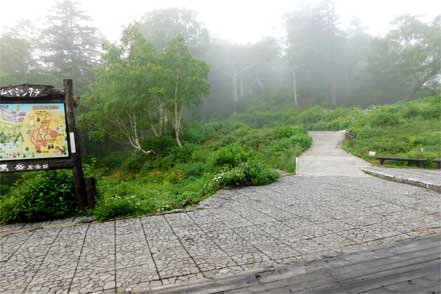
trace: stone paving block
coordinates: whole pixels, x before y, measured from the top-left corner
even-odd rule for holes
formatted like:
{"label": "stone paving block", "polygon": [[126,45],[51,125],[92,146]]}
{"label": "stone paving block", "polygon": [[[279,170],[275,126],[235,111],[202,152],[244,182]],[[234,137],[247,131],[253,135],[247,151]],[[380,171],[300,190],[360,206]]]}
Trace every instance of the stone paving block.
{"label": "stone paving block", "polygon": [[67,278],[69,279],[65,279],[59,280],[53,279],[41,282],[42,283],[31,283],[25,291],[25,293],[40,294],[66,294],[71,293],[68,290],[72,280],[71,278]]}
{"label": "stone paving block", "polygon": [[0,271],[0,293],[23,293],[24,289],[28,286],[31,281],[37,270],[38,269],[31,269],[23,269],[19,271],[15,271],[3,270]]}
{"label": "stone paving block", "polygon": [[40,246],[49,245],[54,242],[58,235],[61,230],[60,228],[55,228],[51,229],[48,229],[38,230],[34,232],[27,241],[25,245],[26,246],[31,246],[35,247],[36,246]]}
{"label": "stone paving block", "polygon": [[377,223],[365,227],[361,227],[361,229],[367,229],[370,231],[375,232],[375,234],[380,236],[380,238],[385,238],[401,234],[397,227],[392,224],[386,223]]}
{"label": "stone paving block", "polygon": [[125,231],[127,232],[116,232],[116,234],[115,238],[118,243],[139,243],[146,242],[145,239],[144,232],[143,234],[142,228],[140,228],[141,230],[135,233],[136,232]]}
{"label": "stone paving block", "polygon": [[281,241],[289,244],[296,241],[303,239],[303,235],[299,233],[298,228],[295,229],[282,223],[278,222],[270,222],[272,223],[263,224],[259,226],[265,231],[265,232]]}
{"label": "stone paving block", "polygon": [[378,223],[379,221],[379,217],[374,214],[368,214],[364,212],[361,212],[361,213],[353,215],[352,217],[346,220],[346,222],[357,227],[366,226],[367,226]]}
{"label": "stone paving block", "polygon": [[345,247],[356,244],[356,242],[348,239],[346,239],[336,234],[331,234],[327,235],[313,238],[314,241],[332,250],[337,250],[335,251],[341,250]]}
{"label": "stone paving block", "polygon": [[57,253],[53,252],[48,254],[42,263],[34,277],[31,284],[44,284],[45,282],[49,282],[73,278],[79,257],[79,252],[64,252],[66,251]]}
{"label": "stone paving block", "polygon": [[124,289],[129,288],[148,289],[151,285],[151,281],[159,281],[159,276],[154,266],[132,266],[134,267],[121,268],[116,270],[116,287]]}
{"label": "stone paving block", "polygon": [[78,263],[78,271],[82,271],[94,269],[98,271],[107,271],[115,269],[115,249],[110,247],[104,248],[97,247],[93,249],[84,249],[84,248]]}
{"label": "stone paving block", "polygon": [[307,240],[302,240],[292,244],[292,247],[297,251],[303,254],[308,254],[320,252],[327,251],[330,249],[328,248],[322,244],[317,242],[312,239],[305,239]]}
{"label": "stone paving block", "polygon": [[242,267],[238,266],[230,266],[232,267],[221,268],[213,270],[205,271],[203,271],[203,274],[205,278],[212,279],[222,277],[234,276],[236,275],[244,272],[244,270]]}
{"label": "stone paving block", "polygon": [[218,218],[227,226],[231,228],[238,228],[251,226],[254,224],[241,217],[233,217],[229,218],[223,216]]}
{"label": "stone paving block", "polygon": [[360,228],[356,228],[349,230],[338,232],[336,233],[340,236],[346,239],[348,239],[360,244],[360,243],[364,243],[382,238],[382,237],[378,232],[374,231],[368,227],[364,227]]}
{"label": "stone paving block", "polygon": [[321,208],[320,211],[323,213],[319,214],[315,213],[307,214],[303,214],[302,217],[308,220],[313,223],[321,225],[331,221],[334,219],[331,217],[331,213],[327,214],[323,212],[325,210]]}
{"label": "stone paving block", "polygon": [[277,239],[272,236],[266,232],[265,231],[262,226],[256,225],[257,226],[244,227],[236,228],[234,231],[240,236],[252,244],[266,242],[277,242]]}
{"label": "stone paving block", "polygon": [[266,202],[264,206],[264,204],[257,205],[252,207],[262,213],[272,217],[274,219],[279,220],[283,220],[292,218],[296,216],[291,212],[277,208]]}
{"label": "stone paving block", "polygon": [[153,253],[153,258],[157,267],[159,274],[161,279],[185,275],[201,273],[194,261],[183,248],[174,248],[174,251],[169,251],[158,253]]}
{"label": "stone paving block", "polygon": [[0,261],[7,261],[20,247],[31,235],[33,233],[24,233],[22,234],[16,234],[3,237],[0,240]]}
{"label": "stone paving block", "polygon": [[165,215],[165,217],[170,225],[174,228],[177,228],[183,226],[190,226],[195,225],[193,220],[185,213],[178,213],[174,214],[169,214]]}
{"label": "stone paving block", "polygon": [[259,263],[264,261],[268,261],[270,258],[261,251],[232,230],[222,230],[209,232],[207,234],[219,247],[223,251],[234,260],[237,264],[242,265],[242,264]]}
{"label": "stone paving block", "polygon": [[297,228],[306,227],[314,224],[314,223],[302,217],[295,217],[287,219],[286,219],[282,221],[281,222],[295,229]]}
{"label": "stone paving block", "polygon": [[330,231],[334,233],[344,231],[353,229],[357,227],[357,226],[348,223],[343,220],[333,220],[326,223],[321,224],[321,226]]}
{"label": "stone paving block", "polygon": [[116,288],[116,284],[115,279],[116,275],[115,270],[106,271],[86,270],[78,271],[73,280],[71,286],[70,293],[75,294],[91,293],[96,292],[107,290],[113,290]]}
{"label": "stone paving block", "polygon": [[297,237],[298,236],[300,236],[300,239],[308,239],[321,236],[327,235],[333,233],[320,225],[315,225],[314,223],[314,225],[297,228],[295,229]]}
{"label": "stone paving block", "polygon": [[291,257],[295,257],[300,255],[299,251],[295,250],[290,246],[287,245],[280,242],[266,242],[264,243],[259,243],[255,244],[256,248],[257,248],[272,259],[279,259]]}
{"label": "stone paving block", "polygon": [[150,264],[154,267],[153,262],[151,255],[151,252],[145,243],[140,244],[138,243],[127,243],[122,248],[117,245],[116,254],[116,268],[124,268],[132,266],[138,266]]}
{"label": "stone paving block", "polygon": [[[187,284],[205,279],[202,273],[199,273],[195,274],[188,274],[179,276],[175,276],[162,279],[162,282],[163,286],[168,286],[172,285],[174,286],[178,285]],[[154,289],[154,287],[151,288]]]}
{"label": "stone paving block", "polygon": [[186,213],[193,221],[195,223],[200,226],[214,224],[212,223],[217,224],[219,223],[219,219],[213,214],[215,210],[211,209],[206,209],[208,210],[197,210]]}
{"label": "stone paving block", "polygon": [[198,227],[204,231],[207,232],[219,230],[225,230],[230,228],[223,222],[217,219],[217,221],[215,222],[204,223],[198,224]]}

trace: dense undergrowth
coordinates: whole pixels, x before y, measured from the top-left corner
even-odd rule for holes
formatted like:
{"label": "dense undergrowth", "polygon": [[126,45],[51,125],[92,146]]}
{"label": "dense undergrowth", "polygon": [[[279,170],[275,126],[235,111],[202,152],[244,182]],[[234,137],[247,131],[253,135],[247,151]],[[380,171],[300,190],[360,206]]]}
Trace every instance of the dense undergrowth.
{"label": "dense undergrowth", "polygon": [[[441,95],[382,106],[372,106],[368,108],[328,108],[317,106],[302,110],[291,107],[261,111],[256,110],[237,114],[226,120],[197,125],[187,129],[184,147],[177,147],[172,138],[158,138],[145,143],[148,148],[154,151],[153,156],[131,151],[116,151],[97,157],[92,170],[89,166],[87,173],[97,177],[99,195],[96,209],[92,212],[100,221],[119,216],[144,214],[179,208],[195,204],[221,188],[248,185],[261,185],[273,182],[278,176],[274,169],[295,172],[295,158],[312,144],[305,130],[350,130],[355,138],[344,143],[344,148],[351,153],[369,160],[368,153],[373,150],[378,154],[412,157],[441,158]],[[0,203],[0,222],[33,221],[65,217],[75,213],[70,193],[72,186],[69,171],[54,171],[47,173],[27,173],[11,187],[3,187]],[[403,166],[407,163],[392,163]]]}
{"label": "dense undergrowth", "polygon": [[[358,156],[368,159],[368,151],[374,151],[378,154],[415,158],[426,158],[430,160],[437,158],[441,158],[441,95],[416,100],[377,107],[372,107],[363,111],[361,116],[353,123],[349,125],[348,129],[355,135],[355,139],[344,143],[344,149]],[[405,162],[391,162],[395,165],[404,166],[410,165]],[[434,167],[433,163],[426,167]]]}
{"label": "dense undergrowth", "polygon": [[[129,151],[110,153],[106,156],[96,160],[94,174],[98,179],[98,189],[99,195],[96,209],[92,212],[100,221],[119,216],[144,214],[185,207],[196,203],[224,187],[270,184],[280,176],[274,169],[280,169],[290,172],[295,172],[295,157],[311,145],[311,140],[303,127],[289,126],[273,128],[252,128],[243,123],[233,122],[214,122],[194,127],[188,132],[186,143],[178,148],[172,138],[159,138],[148,143],[150,150],[154,150],[153,156]],[[65,208],[65,193],[72,186],[62,181],[68,175],[67,171],[47,174],[28,174],[1,199],[0,218],[1,222],[34,221],[67,216],[72,214],[71,205]],[[39,203],[50,203],[51,209],[44,213],[44,206]],[[50,176],[59,177],[60,181],[53,180]],[[58,212],[50,213],[52,208]]]}
{"label": "dense undergrowth", "polygon": [[[344,142],[344,149],[353,154],[368,160],[373,160],[368,155],[370,150],[380,155],[391,155],[414,158],[421,157],[429,159],[441,158],[441,95],[429,97],[380,106],[373,106],[364,109],[352,107],[325,108],[320,106],[316,106],[303,110],[292,108],[277,109],[270,111],[258,111],[243,113],[233,116],[234,120],[243,122],[255,127],[269,126],[274,127],[289,124],[303,125],[307,130],[341,130],[345,129],[353,133],[355,139]],[[410,165],[405,162],[391,162],[390,165],[405,166]],[[434,167],[433,163],[426,167]]]}

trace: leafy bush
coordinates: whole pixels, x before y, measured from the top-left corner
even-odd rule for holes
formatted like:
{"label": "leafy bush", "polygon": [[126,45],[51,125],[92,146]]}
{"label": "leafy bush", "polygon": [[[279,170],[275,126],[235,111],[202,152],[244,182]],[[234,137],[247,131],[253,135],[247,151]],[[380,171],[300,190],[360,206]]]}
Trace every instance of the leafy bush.
{"label": "leafy bush", "polygon": [[46,172],[36,172],[24,174],[15,184],[8,194],[1,199],[0,206],[0,222],[5,223],[18,222],[41,221],[66,217],[71,216],[75,213],[75,207],[72,194],[73,186],[71,173],[66,171],[48,171]]}
{"label": "leafy bush", "polygon": [[221,148],[214,153],[211,161],[214,167],[224,167],[231,168],[235,167],[253,157],[251,152],[244,148],[237,145],[230,145]]}
{"label": "leafy bush", "polygon": [[140,152],[133,152],[122,162],[121,167],[122,171],[123,171],[127,173],[134,173],[139,172],[140,168],[141,169],[148,158],[147,155]]}
{"label": "leafy bush", "polygon": [[399,119],[397,115],[391,113],[385,112],[378,112],[380,113],[376,113],[370,117],[369,122],[371,126],[377,127],[394,126],[398,124],[399,124]]}
{"label": "leafy bush", "polygon": [[[379,154],[384,155],[392,155],[406,157],[422,157],[430,159],[441,157],[441,96],[430,97],[383,106],[369,108],[364,115],[359,117],[350,127],[351,131],[356,135],[354,140],[345,142],[344,148],[348,151],[369,160],[368,151],[375,151]],[[400,165],[408,165],[408,163],[398,162],[391,162],[387,164]]]}
{"label": "leafy bush", "polygon": [[136,214],[138,212],[137,207],[133,205],[131,201],[127,199],[118,199],[113,201],[97,207],[94,212],[96,219],[100,221],[105,220],[111,219],[120,216],[127,216]]}
{"label": "leafy bush", "polygon": [[224,170],[216,174],[213,178],[211,182],[209,182],[205,188],[205,191],[211,192],[219,189],[223,187],[227,187],[249,185],[263,185],[271,183],[276,180],[279,176],[276,172],[272,171],[265,166],[261,163],[254,161],[250,161],[248,162],[243,162],[236,166],[230,169]]}

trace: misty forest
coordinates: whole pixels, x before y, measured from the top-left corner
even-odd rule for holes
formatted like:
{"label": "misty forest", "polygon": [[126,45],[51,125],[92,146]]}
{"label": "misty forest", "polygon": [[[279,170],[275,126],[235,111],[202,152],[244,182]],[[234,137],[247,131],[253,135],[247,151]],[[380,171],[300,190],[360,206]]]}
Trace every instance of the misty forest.
{"label": "misty forest", "polygon": [[[77,100],[77,120],[80,131],[85,175],[96,177],[98,191],[96,208],[78,212],[72,194],[72,172],[67,170],[2,174],[0,189],[0,223],[7,223],[56,219],[79,214],[93,215],[98,221],[117,217],[155,213],[194,205],[221,189],[239,186],[268,184],[287,174],[295,174],[297,157],[312,145],[307,130],[345,130],[352,135],[342,145],[346,151],[374,163],[369,153],[429,159],[428,168],[437,168],[431,160],[441,157],[441,14],[431,20],[412,15],[402,15],[394,20],[390,31],[381,37],[370,35],[361,21],[354,21],[342,30],[333,1],[324,1],[299,7],[283,16],[284,34],[282,38],[268,36],[255,43],[239,44],[214,38],[194,11],[180,8],[152,10],[135,22],[126,24],[118,42],[109,42],[100,31],[92,26],[92,20],[76,1],[64,0],[55,3],[46,18],[48,22],[42,27],[35,26],[31,21],[22,21],[12,26],[0,36],[0,85],[34,84],[53,85],[60,89],[64,78],[72,79]],[[389,162],[390,165],[415,166],[406,162]]]}

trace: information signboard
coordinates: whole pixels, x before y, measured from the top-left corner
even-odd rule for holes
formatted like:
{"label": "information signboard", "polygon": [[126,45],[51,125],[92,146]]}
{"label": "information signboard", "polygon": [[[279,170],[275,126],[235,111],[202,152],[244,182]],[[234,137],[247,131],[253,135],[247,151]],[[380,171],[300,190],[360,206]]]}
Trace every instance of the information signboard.
{"label": "information signboard", "polygon": [[63,103],[14,103],[12,104],[0,104],[0,160],[17,160],[36,159],[65,158],[69,157],[68,138],[67,134],[65,104]]}
{"label": "information signboard", "polygon": [[74,110],[75,106],[73,95],[73,82],[69,78],[63,81],[64,91],[58,90],[49,85],[33,85],[25,84],[14,86],[0,87],[0,173],[34,171],[56,169],[72,169],[74,181],[75,197],[79,209],[82,210],[86,207],[92,208],[94,204],[94,181],[89,181],[90,195],[86,195],[85,181],[82,168],[81,152],[79,143]]}

